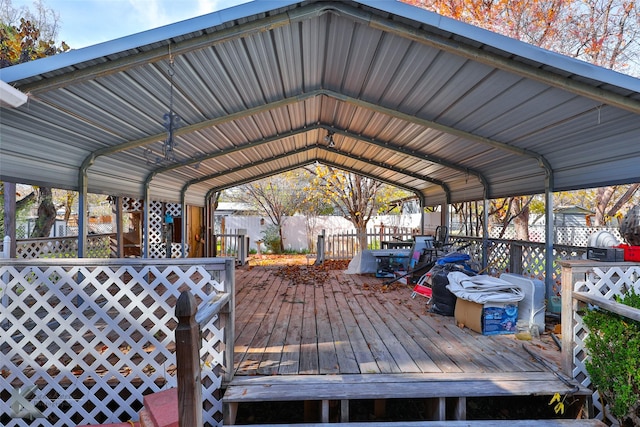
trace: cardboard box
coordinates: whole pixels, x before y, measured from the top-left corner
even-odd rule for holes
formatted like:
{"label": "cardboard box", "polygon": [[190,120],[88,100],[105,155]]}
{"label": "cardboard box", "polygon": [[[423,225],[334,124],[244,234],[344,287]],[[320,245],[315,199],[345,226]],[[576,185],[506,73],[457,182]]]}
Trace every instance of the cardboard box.
{"label": "cardboard box", "polygon": [[484,335],[511,334],[515,333],[518,314],[518,307],[517,303],[488,302],[484,305],[458,298],[457,299],[454,313],[454,317],[457,324],[462,324],[472,330]]}

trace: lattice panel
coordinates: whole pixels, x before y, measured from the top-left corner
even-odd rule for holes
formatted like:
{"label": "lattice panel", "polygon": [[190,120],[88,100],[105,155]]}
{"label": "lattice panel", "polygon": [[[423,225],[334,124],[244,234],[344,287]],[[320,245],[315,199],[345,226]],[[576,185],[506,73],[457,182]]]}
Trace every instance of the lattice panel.
{"label": "lattice panel", "polygon": [[162,228],[164,223],[163,208],[163,204],[160,202],[150,202],[148,235],[150,246],[156,244],[160,244],[162,241]]}
{"label": "lattice panel", "polygon": [[[1,265],[3,315],[0,321],[3,338],[0,342],[2,354],[0,382],[0,395],[7,409],[11,404],[13,389],[36,385],[35,396],[30,400],[46,417],[41,426],[69,427],[87,423],[96,424],[136,419],[144,395],[175,386],[174,330],[177,323],[174,317],[175,302],[183,289],[190,288],[199,302],[224,289],[224,264],[214,264],[222,271],[208,271],[201,265],[152,265],[141,263],[129,265],[57,265],[45,264],[27,265]],[[205,338],[201,352],[203,367],[203,395],[205,399],[205,419],[208,425],[220,425],[222,407],[218,391],[221,383],[219,373],[223,364],[223,330],[212,324],[202,331]],[[32,425],[28,421],[3,415],[0,424],[8,427]]]}
{"label": "lattice panel", "polygon": [[505,242],[495,241],[491,241],[488,250],[488,256],[487,265],[492,267],[491,268],[490,272],[495,272],[499,273],[503,272],[508,271],[509,265],[510,255],[509,248],[509,244]]}
{"label": "lattice panel", "polygon": [[127,197],[123,197],[123,211],[128,212],[136,212],[143,211],[144,207],[144,200],[140,199],[136,199]]}
{"label": "lattice panel", "polygon": [[[157,259],[162,258],[166,258],[166,243],[160,243],[158,244],[150,244],[149,249],[149,258],[153,258]],[[182,258],[182,247],[181,243],[171,243],[171,258]],[[189,250],[189,245],[185,245],[185,257],[188,256]]]}
{"label": "lattice panel", "polygon": [[[77,236],[71,237],[48,238],[24,240],[16,242],[16,250],[17,258],[22,259],[51,258],[75,258],[78,254],[78,244]],[[88,258],[109,258],[111,253],[110,246],[110,235],[93,235],[87,237],[87,244]]]}
{"label": "lattice panel", "polygon": [[[612,300],[617,295],[624,295],[629,289],[634,288],[636,292],[640,292],[640,266],[632,266],[628,267],[611,267],[606,269],[595,267],[587,274],[584,281],[579,281],[574,284],[574,291],[586,292],[592,295],[599,296]],[[579,311],[574,311],[574,336],[575,346],[573,350],[573,377],[586,386],[590,386],[591,382],[585,364],[588,356],[584,342],[589,332],[584,323]],[[610,415],[610,410],[603,408],[597,390],[593,393],[593,402],[596,413],[596,418],[602,420],[606,418],[607,424],[618,426],[617,420]]]}
{"label": "lattice panel", "polygon": [[522,246],[522,274],[526,276],[542,280],[544,280],[545,272],[545,251],[544,247],[536,246]]}

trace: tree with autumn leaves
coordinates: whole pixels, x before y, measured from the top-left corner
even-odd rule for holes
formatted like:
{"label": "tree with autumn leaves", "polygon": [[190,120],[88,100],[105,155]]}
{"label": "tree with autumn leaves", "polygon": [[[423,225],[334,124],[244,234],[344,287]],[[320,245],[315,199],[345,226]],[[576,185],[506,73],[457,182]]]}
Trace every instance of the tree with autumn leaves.
{"label": "tree with autumn leaves", "polygon": [[[6,67],[57,54],[68,50],[70,48],[63,42],[57,44],[55,40],[59,29],[59,15],[52,9],[48,8],[42,0],[34,2],[35,12],[25,8],[14,8],[10,0],[0,0],[0,68]],[[56,220],[56,207],[54,203],[52,189],[41,185],[38,189],[38,218],[31,237],[47,237]],[[30,201],[35,198],[33,193],[21,201],[18,206],[27,206],[26,201]]]}
{"label": "tree with autumn leaves", "polygon": [[[505,0],[400,0],[410,4],[550,50],[597,65],[640,77],[640,7],[635,0],[529,0],[525,1]],[[528,240],[528,218],[536,196],[522,196],[505,199],[492,200],[489,214],[504,227],[513,222],[516,227],[516,235],[518,239]],[[589,204],[594,206],[596,214],[591,225],[605,225],[608,218],[616,216],[637,191],[640,184],[613,186],[597,189]],[[462,205],[454,207],[461,212],[467,212]]]}

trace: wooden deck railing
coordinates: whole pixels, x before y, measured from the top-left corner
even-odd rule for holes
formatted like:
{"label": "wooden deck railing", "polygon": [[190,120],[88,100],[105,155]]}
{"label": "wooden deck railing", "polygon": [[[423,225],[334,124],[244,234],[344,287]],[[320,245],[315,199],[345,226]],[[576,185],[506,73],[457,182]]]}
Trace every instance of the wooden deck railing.
{"label": "wooden deck railing", "polygon": [[[640,321],[640,310],[616,302],[615,297],[625,294],[632,287],[640,294],[640,283],[637,279],[640,275],[640,264],[627,262],[621,263],[611,263],[588,260],[560,261],[562,272],[562,371],[587,387],[592,384],[585,366],[585,361],[589,356],[584,344],[584,339],[589,332],[583,321],[581,311],[586,304],[591,304],[626,317],[633,320]],[[611,425],[618,425],[618,421],[610,415],[610,411],[602,405],[595,390],[593,401],[596,418],[601,419],[606,418]]]}
{"label": "wooden deck railing", "polygon": [[[216,394],[225,378],[229,378],[233,371],[233,313],[235,278],[235,260],[222,258],[166,259],[65,259],[21,260],[0,258],[0,297],[1,327],[0,352],[3,356],[3,373],[0,377],[0,394],[10,397],[17,388],[38,387],[34,399],[44,403],[40,407],[44,416],[57,420],[52,426],[76,426],[79,420],[89,424],[113,423],[136,417],[136,408],[141,408],[143,395],[177,386],[174,337],[176,325],[174,310],[182,290],[189,289],[204,306],[196,320],[202,325],[203,342],[196,356],[202,365],[202,390],[207,399],[207,407],[200,406],[201,416],[210,425],[219,425],[222,411],[221,397]],[[23,426],[24,422],[17,418],[2,423],[7,427]]]}
{"label": "wooden deck railing", "polygon": [[[194,295],[188,290],[184,290],[177,301],[175,312],[178,322],[175,333],[179,422],[181,427],[201,427],[203,423],[203,410],[200,350],[202,342],[201,331],[208,324],[221,315],[225,317],[222,321],[229,322],[232,318],[232,295],[226,291],[217,294],[199,310]],[[232,374],[233,358],[233,345],[228,345],[225,351],[225,364],[227,375]],[[225,343],[233,342],[233,328],[224,328],[230,336],[225,339]]]}

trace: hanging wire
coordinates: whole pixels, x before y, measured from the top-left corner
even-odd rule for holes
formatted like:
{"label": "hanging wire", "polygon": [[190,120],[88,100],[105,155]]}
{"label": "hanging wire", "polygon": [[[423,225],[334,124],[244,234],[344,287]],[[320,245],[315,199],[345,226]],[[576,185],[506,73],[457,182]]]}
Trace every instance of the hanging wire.
{"label": "hanging wire", "polygon": [[164,115],[164,126],[167,132],[167,137],[163,145],[163,160],[172,162],[176,161],[175,148],[177,144],[174,133],[180,118],[175,114],[173,109],[174,87],[174,77],[175,73],[174,64],[174,60],[171,51],[171,47],[169,44],[169,68],[167,71],[170,83],[169,104],[169,112]]}

